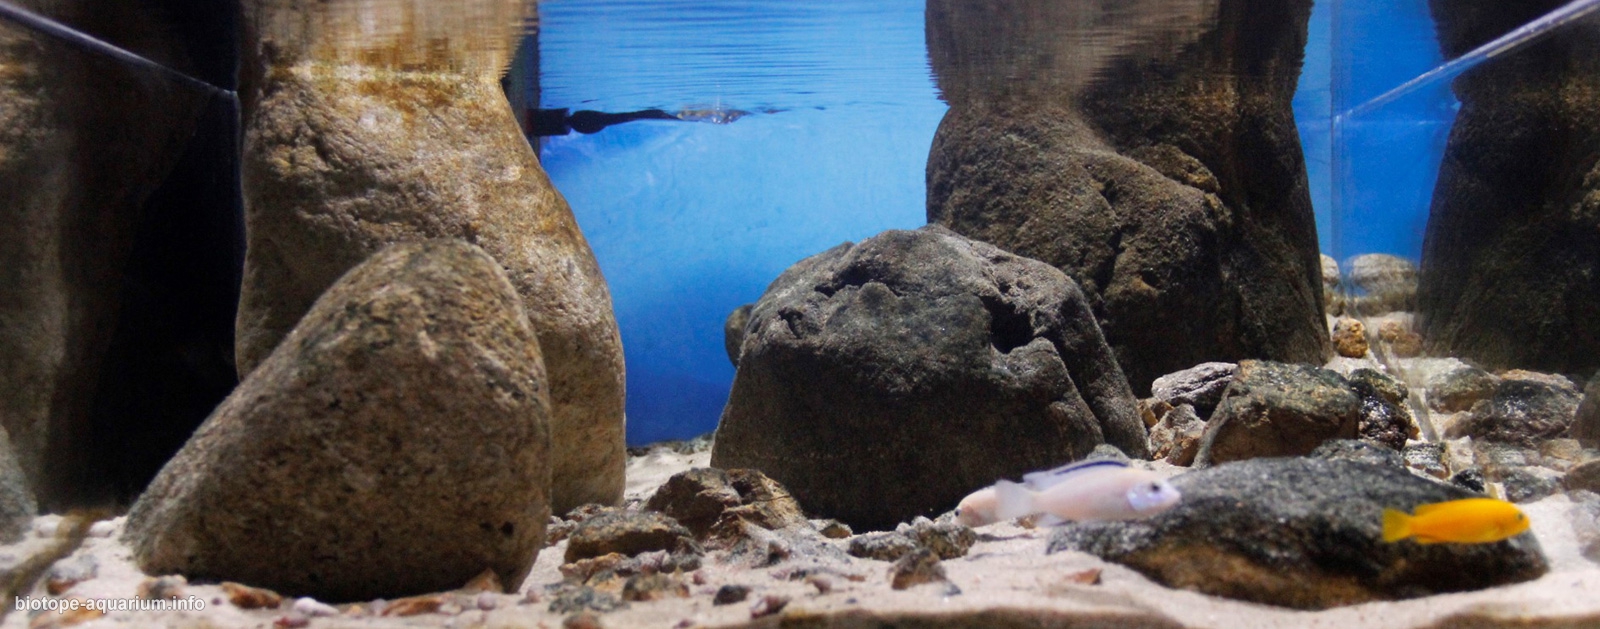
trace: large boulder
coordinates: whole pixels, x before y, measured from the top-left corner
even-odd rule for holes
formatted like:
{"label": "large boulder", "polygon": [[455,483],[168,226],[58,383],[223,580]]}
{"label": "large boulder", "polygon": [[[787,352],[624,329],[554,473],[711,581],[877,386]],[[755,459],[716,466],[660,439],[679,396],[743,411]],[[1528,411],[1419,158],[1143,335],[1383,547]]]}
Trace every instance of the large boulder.
{"label": "large boulder", "polygon": [[[1306,40],[1311,1],[1226,0],[1182,5],[1150,0],[1110,4],[1027,0],[998,6],[981,0],[929,0],[927,7],[927,44],[940,91],[950,106],[932,143],[927,169],[927,220],[1007,250],[1057,266],[1080,284],[1134,390],[1144,396],[1156,377],[1204,362],[1258,358],[1321,364],[1330,349],[1324,324],[1321,266],[1304,165],[1291,108]],[[1138,32],[1140,37],[1106,38],[1107,32]]]}
{"label": "large boulder", "polygon": [[1056,269],[932,226],[913,231],[888,231],[856,245],[845,244],[797,263],[775,280],[752,310],[731,395],[718,429],[711,462],[715,468],[756,468],[784,485],[811,514],[839,519],[858,529],[886,529],[917,516],[948,511],[965,493],[1007,477],[1081,458],[1105,441],[1136,457],[1147,457],[1146,437],[1134,399],[1075,283]]}
{"label": "large boulder", "polygon": [[1329,439],[1354,439],[1357,435],[1363,413],[1361,396],[1336,372],[1309,366],[1251,360],[1241,362],[1238,372],[1217,409],[1207,423],[1195,460],[1197,467],[1250,458],[1306,455]]}
{"label": "large boulder", "polygon": [[1418,505],[1475,496],[1469,491],[1418,477],[1398,466],[1305,458],[1280,458],[1235,462],[1175,477],[1171,481],[1184,497],[1177,506],[1150,519],[1072,524],[1052,535],[1050,551],[1079,550],[1128,566],[1165,585],[1230,598],[1301,609],[1314,609],[1478,589],[1535,579],[1550,569],[1538,542],[1531,532],[1490,544],[1418,544],[1412,541],[1381,542],[1383,508],[1412,510]]}
{"label": "large boulder", "polygon": [[507,104],[499,80],[521,32],[526,4],[520,0],[470,0],[447,12],[429,11],[423,3],[332,3],[303,0],[254,0],[247,2],[241,71],[244,132],[244,189],[249,240],[238,322],[238,366],[245,375],[269,354],[322,291],[344,272],[389,243],[450,236],[479,245],[503,266],[520,295],[539,338],[551,382],[553,459],[552,505],[558,513],[589,502],[611,504],[621,500],[625,462],[623,357],[608,290],[590,249],[565,201],[552,186]]}
{"label": "large boulder", "polygon": [[[1495,56],[1458,77],[1451,86],[1460,104],[1442,159],[1423,245],[1418,307],[1431,353],[1466,357],[1491,369],[1519,368],[1561,373],[1588,373],[1600,366],[1600,167],[1600,98],[1600,21],[1582,20],[1563,25],[1509,54]],[[1485,4],[1471,0],[1430,0],[1444,58],[1457,57],[1567,3],[1561,0]]]}
{"label": "large boulder", "polygon": [[157,477],[130,511],[125,534],[140,568],[150,574],[182,573],[192,579],[231,580],[329,600],[388,598],[459,587],[488,568],[511,588],[523,581],[541,547],[548,516],[550,402],[538,345],[516,292],[501,268],[479,249],[455,240],[392,246],[353,270],[328,290],[286,340],[228,398]]}

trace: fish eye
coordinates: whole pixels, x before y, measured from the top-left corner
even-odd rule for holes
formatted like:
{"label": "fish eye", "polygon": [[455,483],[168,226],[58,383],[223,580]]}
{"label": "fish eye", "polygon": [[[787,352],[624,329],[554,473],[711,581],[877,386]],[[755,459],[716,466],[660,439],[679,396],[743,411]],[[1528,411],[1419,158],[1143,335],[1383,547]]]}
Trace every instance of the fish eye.
{"label": "fish eye", "polygon": [[1525,518],[1524,514],[1520,513],[1518,513],[1516,517],[1516,521],[1521,521],[1525,519]]}
{"label": "fish eye", "polygon": [[1150,491],[1155,492],[1160,492],[1161,488],[1160,483],[1156,482],[1152,482],[1149,486]]}

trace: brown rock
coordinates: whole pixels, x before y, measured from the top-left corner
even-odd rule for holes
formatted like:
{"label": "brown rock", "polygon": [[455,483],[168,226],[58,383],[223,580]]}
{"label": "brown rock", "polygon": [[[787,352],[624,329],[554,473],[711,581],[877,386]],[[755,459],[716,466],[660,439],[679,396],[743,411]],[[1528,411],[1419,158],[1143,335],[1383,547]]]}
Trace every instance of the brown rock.
{"label": "brown rock", "polygon": [[690,531],[671,518],[656,512],[639,512],[617,511],[585,520],[569,536],[564,561],[568,563],[614,553],[629,556],[652,551],[678,552],[692,549],[698,554],[698,548]]}
{"label": "brown rock", "polygon": [[737,308],[729,314],[724,324],[725,349],[731,363],[737,367],[747,324],[754,304],[746,304]]}
{"label": "brown rock", "polygon": [[490,257],[465,242],[437,241],[390,247],[345,276],[321,298],[290,337],[244,381],[165,468],[130,512],[125,533],[141,570],[254,583],[283,592],[341,601],[454,589],[490,567],[508,584],[520,584],[538,552],[547,518],[548,402],[539,346],[510,282]]}
{"label": "brown rock", "polygon": [[1199,449],[1200,441],[1206,426],[1205,422],[1198,417],[1193,406],[1181,404],[1171,411],[1165,414],[1157,425],[1153,427],[1150,434],[1152,452],[1154,459],[1165,459],[1173,465],[1188,466],[1192,464]]}
{"label": "brown rock", "polygon": [[389,243],[455,237],[479,245],[502,266],[522,300],[548,369],[552,450],[550,504],[557,514],[588,502],[616,504],[622,497],[625,459],[623,357],[608,290],[596,262],[565,201],[551,185],[508,105],[499,80],[518,38],[527,4],[518,0],[472,0],[429,11],[426,4],[394,3],[375,8],[304,0],[250,0],[245,5],[244,58],[240,69],[244,132],[243,180],[249,243],[238,315],[238,367],[247,375],[276,347],[318,296],[343,273]]}
{"label": "brown rock", "polygon": [[800,506],[784,487],[757,470],[743,469],[724,470],[713,468],[696,468],[675,475],[668,479],[645,504],[646,509],[661,512],[689,528],[697,538],[705,539],[713,525],[729,511],[733,511],[737,516],[768,529],[778,529],[807,522]]}
{"label": "brown rock", "polygon": [[1195,461],[1196,467],[1250,458],[1306,455],[1328,439],[1350,439],[1356,436],[1361,414],[1360,398],[1340,374],[1319,368],[1263,361],[1244,361],[1218,409],[1207,423]]}
{"label": "brown rock", "polygon": [[891,567],[889,573],[892,589],[901,590],[918,585],[946,581],[946,574],[937,554],[927,548],[918,548],[898,559]]}
{"label": "brown rock", "polygon": [[1339,355],[1352,358],[1360,358],[1366,356],[1369,350],[1369,345],[1364,325],[1361,321],[1351,318],[1341,318],[1336,323],[1332,332],[1332,341],[1335,349]]}
{"label": "brown rock", "polygon": [[1575,466],[1568,470],[1562,481],[1563,488],[1568,492],[1585,491],[1600,493],[1600,459],[1596,459]]}
{"label": "brown rock", "polygon": [[251,587],[235,582],[224,581],[221,586],[230,603],[237,607],[244,609],[276,608],[281,605],[283,597],[270,589]]}
{"label": "brown rock", "polygon": [[1407,328],[1400,321],[1388,320],[1380,324],[1378,332],[1379,340],[1387,344],[1389,348],[1397,357],[1408,358],[1419,356],[1423,349],[1423,342],[1421,336]]}
{"label": "brown rock", "polygon": [[438,613],[446,601],[443,595],[423,595],[403,598],[391,601],[384,607],[382,615],[399,617]]}
{"label": "brown rock", "polygon": [[629,577],[622,587],[621,598],[625,601],[652,601],[670,598],[688,598],[690,594],[688,585],[676,578],[663,574],[656,573],[636,575]]}

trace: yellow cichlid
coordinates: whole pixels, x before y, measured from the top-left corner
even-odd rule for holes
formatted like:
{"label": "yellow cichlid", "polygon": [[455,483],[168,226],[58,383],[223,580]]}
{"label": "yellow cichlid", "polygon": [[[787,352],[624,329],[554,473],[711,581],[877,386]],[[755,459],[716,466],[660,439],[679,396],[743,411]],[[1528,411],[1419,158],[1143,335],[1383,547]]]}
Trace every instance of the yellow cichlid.
{"label": "yellow cichlid", "polygon": [[1393,509],[1384,509],[1383,514],[1383,542],[1394,542],[1411,537],[1419,544],[1445,543],[1487,543],[1499,541],[1518,535],[1529,528],[1528,518],[1512,503],[1490,498],[1471,498],[1416,506],[1415,516]]}

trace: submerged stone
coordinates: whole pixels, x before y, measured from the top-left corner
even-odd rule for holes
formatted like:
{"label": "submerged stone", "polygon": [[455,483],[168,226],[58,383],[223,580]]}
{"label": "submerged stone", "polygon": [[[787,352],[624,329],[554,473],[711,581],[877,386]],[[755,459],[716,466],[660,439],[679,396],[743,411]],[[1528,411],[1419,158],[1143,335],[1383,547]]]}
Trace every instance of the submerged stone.
{"label": "submerged stone", "polygon": [[1143,520],[1070,524],[1058,530],[1050,540],[1049,551],[1078,550],[1130,567],[1161,584],[1224,597],[1301,609],[1319,609],[1373,601],[1406,599],[1446,592],[1468,591],[1534,579],[1550,570],[1538,543],[1531,532],[1490,544],[1418,544],[1407,539],[1392,544],[1381,541],[1383,508],[1411,511],[1418,505],[1470,497],[1470,492],[1420,478],[1400,468],[1345,461],[1282,457],[1230,463],[1172,478],[1184,499],[1171,510]]}
{"label": "submerged stone", "polygon": [[946,512],[968,493],[993,481],[1083,458],[1104,441],[1138,458],[1147,458],[1146,435],[1133,397],[1077,285],[1057,269],[932,226],[913,231],[889,231],[856,245],[844,245],[799,262],[774,281],[753,310],[732,392],[717,432],[711,462],[714,467],[759,469],[785,486],[806,509],[861,529],[886,529],[917,516]]}
{"label": "submerged stone", "polygon": [[147,573],[233,581],[332,600],[358,600],[454,589],[490,568],[510,588],[521,584],[538,553],[549,514],[549,400],[539,346],[516,292],[499,265],[478,248],[458,241],[434,241],[391,246],[345,275],[320,298],[286,340],[236,389],[164,468],[129,513],[125,534],[138,566]]}
{"label": "submerged stone", "polygon": [[1349,439],[1357,437],[1361,411],[1360,398],[1337,372],[1308,366],[1260,361],[1244,361],[1216,412],[1208,422],[1195,462],[1199,466],[1251,458],[1308,454],[1328,439]]}

